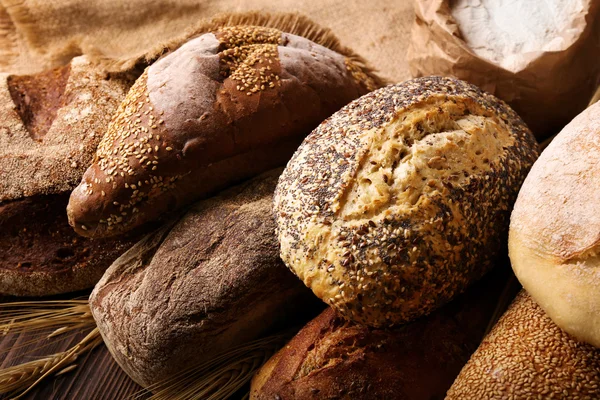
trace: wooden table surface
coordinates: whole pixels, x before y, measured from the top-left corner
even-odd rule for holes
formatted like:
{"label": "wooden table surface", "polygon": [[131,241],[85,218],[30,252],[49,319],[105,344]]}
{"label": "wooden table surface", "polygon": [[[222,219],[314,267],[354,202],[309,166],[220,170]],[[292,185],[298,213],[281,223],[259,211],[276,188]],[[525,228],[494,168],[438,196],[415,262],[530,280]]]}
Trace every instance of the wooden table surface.
{"label": "wooden table surface", "polygon": [[[68,399],[103,400],[114,400],[129,399],[140,393],[139,399],[145,399],[150,396],[143,393],[142,388],[129,378],[123,370],[116,364],[105,345],[101,344],[75,361],[77,367],[73,370],[56,377],[52,376],[48,377],[22,398],[29,400],[64,400]],[[65,351],[76,345],[90,330],[70,332],[48,339],[47,335],[55,329],[51,329],[47,331],[20,333],[9,333],[3,336],[0,333],[0,369],[31,361],[41,357]],[[80,297],[87,298],[89,291],[75,294],[52,297],[52,300]],[[37,300],[0,297],[0,304],[14,301]],[[0,395],[1,400],[10,398]]]}
{"label": "wooden table surface", "polygon": [[[22,399],[51,399],[64,400],[68,399],[111,400],[128,399],[143,389],[130,379],[120,368],[113,359],[106,347],[102,344],[76,361],[77,368],[60,376],[47,378],[26,395]],[[41,355],[46,355],[64,351],[75,345],[85,336],[85,331],[74,334],[70,333],[50,339],[44,339],[44,335],[39,333],[9,334],[0,340],[0,369],[32,360]],[[145,394],[141,399],[148,398]]]}

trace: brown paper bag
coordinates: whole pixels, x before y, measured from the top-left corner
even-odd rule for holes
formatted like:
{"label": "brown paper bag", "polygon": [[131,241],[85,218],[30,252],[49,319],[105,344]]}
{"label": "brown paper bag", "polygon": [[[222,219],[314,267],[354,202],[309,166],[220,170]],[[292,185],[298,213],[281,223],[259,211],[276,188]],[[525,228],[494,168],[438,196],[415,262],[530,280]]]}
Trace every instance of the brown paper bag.
{"label": "brown paper bag", "polygon": [[506,101],[518,112],[539,140],[557,132],[586,106],[600,81],[600,0],[588,0],[582,12],[573,21],[581,28],[562,33],[565,45],[562,50],[549,52],[531,52],[522,54],[521,67],[512,72],[478,55],[468,47],[461,33],[459,25],[451,13],[451,2],[447,0],[414,0],[414,6],[417,17],[413,25],[411,42],[408,49],[408,61],[411,73],[414,77],[432,75],[450,75],[470,82]]}

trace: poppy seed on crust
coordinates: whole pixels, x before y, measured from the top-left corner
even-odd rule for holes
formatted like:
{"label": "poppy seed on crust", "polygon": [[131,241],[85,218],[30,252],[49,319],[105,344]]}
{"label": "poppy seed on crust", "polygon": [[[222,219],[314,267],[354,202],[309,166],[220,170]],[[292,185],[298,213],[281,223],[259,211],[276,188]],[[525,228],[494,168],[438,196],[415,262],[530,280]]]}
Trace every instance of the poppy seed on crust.
{"label": "poppy seed on crust", "polygon": [[374,91],[349,104],[324,122],[308,136],[292,158],[279,180],[274,201],[282,259],[317,295],[346,318],[363,324],[379,327],[404,323],[432,311],[448,301],[489,270],[507,231],[510,211],[521,184],[538,154],[536,141],[524,123],[505,103],[469,84],[450,78],[429,77],[416,79]]}

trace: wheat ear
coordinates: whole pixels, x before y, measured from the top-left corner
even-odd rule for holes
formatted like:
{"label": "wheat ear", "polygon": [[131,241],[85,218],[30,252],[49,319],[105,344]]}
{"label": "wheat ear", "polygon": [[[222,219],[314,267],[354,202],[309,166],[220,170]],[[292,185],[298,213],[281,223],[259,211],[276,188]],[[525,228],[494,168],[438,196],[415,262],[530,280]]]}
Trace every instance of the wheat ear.
{"label": "wheat ear", "polygon": [[40,382],[47,377],[56,374],[64,373],[74,368],[74,363],[79,356],[93,349],[103,342],[99,333],[98,328],[94,328],[91,332],[86,335],[80,342],[68,350],[25,363],[10,367],[0,371],[0,394],[22,392],[13,399],[18,399],[30,391]]}

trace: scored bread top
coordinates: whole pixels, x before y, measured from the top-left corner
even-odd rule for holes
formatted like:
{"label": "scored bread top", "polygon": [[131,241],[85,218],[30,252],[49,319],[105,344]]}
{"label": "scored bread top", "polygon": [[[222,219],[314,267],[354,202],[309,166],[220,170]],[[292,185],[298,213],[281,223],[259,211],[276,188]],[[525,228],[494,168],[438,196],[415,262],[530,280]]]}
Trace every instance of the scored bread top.
{"label": "scored bread top", "polygon": [[[210,188],[198,181],[201,171],[220,161],[283,141],[302,137],[326,117],[348,102],[375,87],[376,82],[349,58],[303,38],[274,29],[254,26],[229,26],[197,37],[149,67],[132,88],[110,125],[99,147],[95,161],[72,196],[69,206],[70,220],[76,231],[87,236],[107,236],[123,232],[146,221],[157,217],[160,213],[206,195]],[[225,183],[231,178],[224,175],[220,180]]]}
{"label": "scored bread top", "polygon": [[76,185],[91,162],[98,143],[112,115],[125,95],[129,85],[124,79],[107,79],[107,75],[91,66],[86,56],[74,58],[70,64],[60,68],[29,76],[0,75],[0,177],[0,202],[43,194],[53,194],[72,190]]}
{"label": "scored bread top", "polygon": [[505,103],[467,83],[449,78],[428,77],[386,87],[366,95],[345,107],[322,124],[305,139],[280,178],[274,203],[283,260],[316,294],[346,317],[360,323],[376,326],[384,326],[402,323],[429,312],[447,301],[487,271],[506,231],[510,207],[527,172],[537,155],[537,145],[531,133],[522,121]]}
{"label": "scored bread top", "polygon": [[598,202],[600,189],[600,102],[584,111],[565,127],[545,150],[536,162],[524,183],[512,213],[509,238],[509,253],[515,274],[524,287],[557,325],[579,339],[600,347],[600,301],[597,294],[600,284],[600,209]]}

